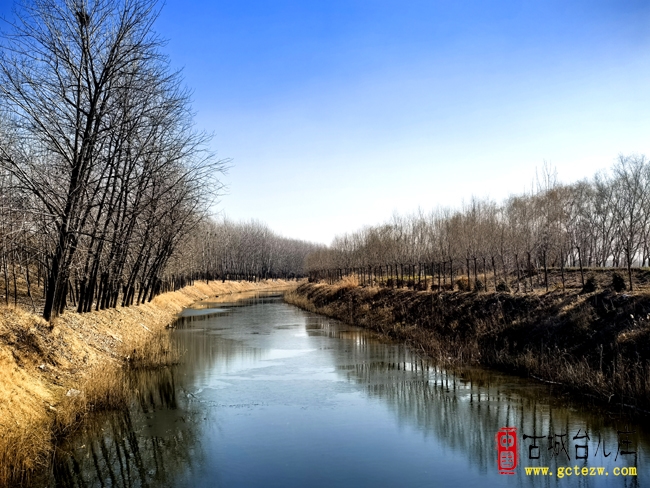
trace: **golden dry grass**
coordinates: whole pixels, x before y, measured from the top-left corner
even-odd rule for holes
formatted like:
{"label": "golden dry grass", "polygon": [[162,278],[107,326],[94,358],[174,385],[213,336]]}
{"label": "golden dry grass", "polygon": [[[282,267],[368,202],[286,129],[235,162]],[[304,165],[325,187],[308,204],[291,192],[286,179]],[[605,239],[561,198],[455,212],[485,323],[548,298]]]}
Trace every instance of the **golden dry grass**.
{"label": "golden dry grass", "polygon": [[359,280],[356,274],[347,275],[342,277],[342,279],[338,280],[335,284],[336,287],[340,289],[345,289],[354,288],[359,286]]}
{"label": "golden dry grass", "polygon": [[19,308],[0,306],[0,487],[28,480],[31,473],[47,465],[55,438],[73,430],[89,411],[120,407],[126,404],[130,395],[124,375],[124,367],[153,367],[178,361],[179,351],[173,350],[165,329],[183,308],[198,300],[248,291],[293,287],[295,283],[276,281],[258,283],[213,281],[209,284],[198,283],[178,291],[163,294],[140,306],[99,311],[82,314],[67,311],[50,325],[37,315]]}

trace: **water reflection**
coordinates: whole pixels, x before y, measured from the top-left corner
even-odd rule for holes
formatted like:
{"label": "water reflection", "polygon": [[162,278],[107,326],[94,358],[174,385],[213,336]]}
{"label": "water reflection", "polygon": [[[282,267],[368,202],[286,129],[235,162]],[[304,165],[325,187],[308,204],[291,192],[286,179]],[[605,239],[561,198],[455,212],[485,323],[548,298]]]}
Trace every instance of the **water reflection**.
{"label": "water reflection", "polygon": [[[350,357],[355,358],[354,364],[337,365],[337,372],[364,388],[368,395],[379,398],[393,410],[398,423],[411,425],[426,437],[432,436],[450,449],[467,457],[481,474],[495,469],[495,433],[503,426],[516,426],[521,435],[538,437],[537,441],[527,439],[519,450],[521,466],[548,466],[557,473],[557,466],[603,466],[610,474],[615,467],[634,466],[644,479],[648,473],[649,432],[646,425],[634,421],[626,410],[616,414],[598,407],[587,407],[555,392],[553,386],[541,385],[484,369],[466,368],[454,372],[437,367],[408,348],[397,345],[388,346],[363,330],[347,330],[343,326],[315,316],[306,326],[311,335],[347,340]],[[521,469],[516,472],[519,483],[536,482]],[[640,477],[631,477],[622,481],[622,486],[638,486]],[[625,449],[634,450],[634,454],[621,454]],[[645,461],[639,467],[639,456]]]}
{"label": "water reflection", "polygon": [[203,413],[190,407],[178,393],[173,368],[135,374],[130,380],[136,392],[133,407],[128,410],[95,416],[82,431],[57,449],[50,479],[45,485],[64,488],[81,487],[128,487],[173,486],[192,472],[195,467],[204,461],[198,435],[200,422],[207,420]]}
{"label": "water reflection", "polygon": [[[196,306],[196,310],[224,309],[218,315],[181,317],[172,336],[186,353],[183,363],[176,368],[142,374],[133,380],[139,393],[130,411],[99,417],[79,436],[59,451],[50,486],[344,486],[438,486],[486,484],[490,486],[648,486],[650,437],[644,423],[583,406],[557,394],[551,387],[476,368],[453,372],[438,368],[407,347],[382,340],[373,334],[281,304],[277,296],[248,296],[245,302],[207,302]],[[518,428],[520,467],[512,477],[497,474],[495,433],[504,425]],[[557,477],[558,467],[605,467],[610,476]],[[635,455],[621,455],[619,431],[635,431],[627,436]],[[523,433],[537,437],[539,459],[527,459],[532,440],[521,443]],[[555,476],[527,476],[524,467],[548,466]],[[638,477],[613,477],[614,467],[636,466]],[[557,434],[567,447],[556,452]]]}

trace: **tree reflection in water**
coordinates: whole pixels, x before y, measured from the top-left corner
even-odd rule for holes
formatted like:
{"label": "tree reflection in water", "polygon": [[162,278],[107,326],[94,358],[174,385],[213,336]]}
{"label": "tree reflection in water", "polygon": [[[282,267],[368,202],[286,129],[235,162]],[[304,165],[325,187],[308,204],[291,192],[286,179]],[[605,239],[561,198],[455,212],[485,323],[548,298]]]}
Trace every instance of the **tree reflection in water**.
{"label": "tree reflection in water", "polygon": [[166,368],[161,370],[136,372],[131,379],[136,399],[131,409],[94,416],[84,427],[82,432],[70,439],[57,449],[50,478],[46,485],[63,488],[111,486],[118,487],[173,486],[202,462],[202,455],[197,433],[201,422],[207,420],[204,413],[193,409],[188,399],[179,397],[175,384],[176,369]]}
{"label": "tree reflection in water", "polygon": [[[475,368],[462,368],[455,372],[438,367],[403,345],[388,344],[373,334],[314,316],[308,328],[312,334],[347,340],[352,347],[348,350],[351,360],[336,370],[348,380],[362,386],[369,396],[378,398],[392,409],[400,426],[407,423],[426,436],[433,436],[460,456],[466,457],[483,473],[494,470],[496,462],[495,434],[501,427],[514,426],[518,430],[520,466],[549,466],[554,469],[558,466],[636,466],[640,473],[637,456],[628,456],[615,462],[613,454],[607,458],[595,456],[601,441],[616,453],[619,438],[617,430],[626,430],[630,424],[635,424],[632,444],[648,453],[650,433],[625,410],[617,414],[595,407],[589,407],[579,402],[572,403],[570,398],[550,386],[528,381],[493,371]],[[566,433],[568,457],[553,456],[547,452],[547,436]],[[589,432],[587,463],[576,459],[573,438],[580,433]],[[528,459],[528,448],[531,443],[521,444],[524,433],[543,437],[539,460]],[[522,468],[515,473],[521,484],[534,482]],[[629,477],[626,486],[638,486],[638,477]],[[551,483],[559,482],[557,478],[550,478]]]}

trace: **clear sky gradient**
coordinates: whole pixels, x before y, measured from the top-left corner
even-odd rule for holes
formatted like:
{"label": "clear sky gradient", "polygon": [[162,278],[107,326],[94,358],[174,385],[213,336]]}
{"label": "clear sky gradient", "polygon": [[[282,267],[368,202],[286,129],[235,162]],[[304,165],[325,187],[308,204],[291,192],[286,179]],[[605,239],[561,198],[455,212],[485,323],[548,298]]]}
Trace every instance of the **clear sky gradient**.
{"label": "clear sky gradient", "polygon": [[278,0],[268,1],[234,0],[193,1],[167,0],[155,28],[169,42],[165,48],[175,68],[183,68],[187,85],[192,89],[198,126],[214,133],[213,148],[221,158],[232,158],[233,166],[223,179],[229,189],[215,209],[235,219],[260,219],[285,236],[329,243],[334,235],[387,220],[394,211],[405,213],[439,206],[458,206],[473,195],[499,200],[530,187],[536,171],[546,161],[557,168],[560,181],[571,182],[610,166],[619,153],[650,154],[650,1],[510,1]]}

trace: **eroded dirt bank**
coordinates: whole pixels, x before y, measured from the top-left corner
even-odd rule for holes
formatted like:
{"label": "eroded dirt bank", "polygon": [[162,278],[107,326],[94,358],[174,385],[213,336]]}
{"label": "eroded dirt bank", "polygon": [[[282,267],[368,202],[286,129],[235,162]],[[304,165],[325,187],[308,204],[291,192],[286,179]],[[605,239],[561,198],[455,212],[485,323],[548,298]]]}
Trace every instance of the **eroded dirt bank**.
{"label": "eroded dirt bank", "polygon": [[0,307],[0,486],[28,481],[30,473],[47,465],[55,440],[76,427],[87,411],[119,407],[127,400],[129,394],[121,373],[125,366],[140,367],[164,365],[177,360],[177,353],[171,349],[164,330],[183,308],[200,299],[238,292],[295,287],[295,282],[269,281],[260,283],[240,282],[224,282],[198,283],[178,291],[164,294],[143,305],[81,314],[65,313],[50,325],[37,315],[15,308]]}
{"label": "eroded dirt bank", "polygon": [[446,292],[421,292],[403,289],[367,288],[345,284],[333,285],[312,283],[302,285],[284,297],[287,301],[308,310],[323,314],[403,340],[446,365],[461,364],[480,364],[558,384],[569,390],[607,403],[633,406],[638,413],[650,410],[650,296],[643,294],[630,295],[606,289],[586,294],[558,291],[541,294]]}

